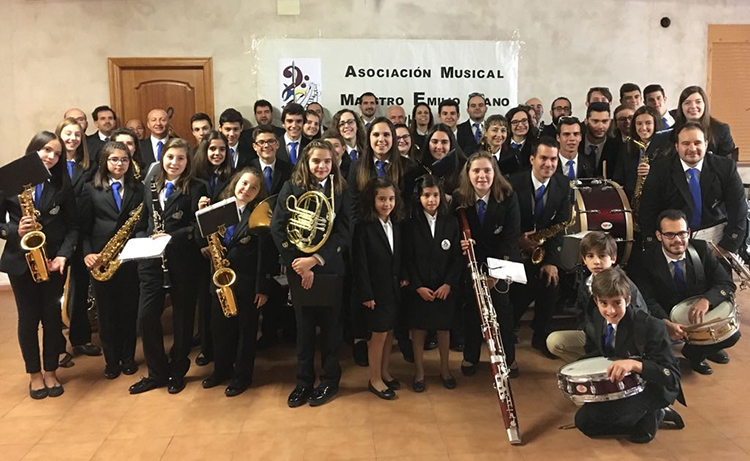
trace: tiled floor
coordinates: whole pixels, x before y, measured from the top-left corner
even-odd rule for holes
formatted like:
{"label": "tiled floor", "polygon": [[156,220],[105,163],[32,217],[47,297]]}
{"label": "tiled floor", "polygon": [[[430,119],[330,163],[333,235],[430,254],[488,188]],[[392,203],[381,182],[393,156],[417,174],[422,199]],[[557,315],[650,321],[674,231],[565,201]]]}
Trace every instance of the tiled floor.
{"label": "tiled floor", "polygon": [[[16,339],[16,313],[10,291],[0,292],[0,446],[0,460],[199,460],[542,460],[587,459],[618,460],[635,459],[695,460],[709,457],[714,460],[750,459],[750,398],[747,391],[750,380],[750,346],[745,339],[730,351],[732,364],[714,366],[714,376],[703,377],[684,369],[684,388],[689,407],[677,407],[687,424],[683,431],[661,430],[653,443],[642,446],[619,440],[589,440],[576,430],[559,430],[558,426],[572,423],[575,406],[563,397],[556,387],[555,372],[562,362],[549,360],[531,351],[526,337],[518,349],[521,377],[512,382],[524,444],[514,448],[507,443],[487,365],[473,378],[464,378],[458,369],[458,354],[453,354],[454,374],[458,379],[458,389],[444,390],[437,376],[437,351],[429,352],[428,391],[422,395],[401,389],[395,402],[382,401],[366,391],[367,371],[352,364],[349,348],[343,351],[344,378],[340,395],[326,407],[289,409],[285,400],[293,385],[294,349],[284,345],[262,352],[256,364],[254,388],[233,400],[223,396],[223,388],[203,390],[199,381],[209,374],[211,368],[191,367],[187,389],[174,397],[162,389],[131,397],[126,390],[136,379],[124,376],[110,382],[102,377],[103,358],[76,357],[74,368],[59,371],[67,392],[60,398],[32,402],[27,393],[28,384]],[[395,375],[405,384],[411,381],[412,369],[394,352]],[[740,306],[750,304],[750,294],[740,294]],[[742,321],[750,321],[745,310]]]}

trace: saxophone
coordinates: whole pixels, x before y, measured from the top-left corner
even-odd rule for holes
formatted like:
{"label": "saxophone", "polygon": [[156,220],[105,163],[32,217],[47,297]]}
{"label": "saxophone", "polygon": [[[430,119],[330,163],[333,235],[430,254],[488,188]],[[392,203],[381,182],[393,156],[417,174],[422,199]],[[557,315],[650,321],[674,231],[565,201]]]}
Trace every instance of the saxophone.
{"label": "saxophone", "polygon": [[[631,205],[632,213],[635,218],[634,223],[634,231],[640,231],[640,227],[638,221],[640,200],[646,178],[647,177],[638,175],[631,201]],[[632,138],[628,138],[641,149],[639,153],[641,163],[649,165],[649,158],[646,154],[647,145]]]}
{"label": "saxophone", "polygon": [[131,212],[129,217],[122,226],[107,243],[101,252],[100,260],[95,267],[91,268],[91,274],[94,279],[100,282],[106,281],[111,279],[119,268],[121,263],[118,257],[131,235],[137,223],[140,219],[143,207],[142,202],[138,207]]}
{"label": "saxophone", "polygon": [[216,294],[225,317],[229,318],[237,315],[237,308],[235,296],[231,287],[236,279],[236,274],[229,266],[229,261],[224,258],[224,248],[221,243],[221,239],[226,231],[223,225],[218,231],[211,234],[207,237],[209,250],[211,256],[214,273],[212,277],[212,281],[217,287]]}
{"label": "saxophone", "polygon": [[[20,244],[21,248],[27,252],[25,255],[31,276],[36,283],[41,283],[49,280],[49,274],[47,266],[47,257],[45,244],[46,238],[45,234],[41,231],[42,227],[41,223],[35,222],[34,230],[27,233],[22,237]],[[34,208],[32,187],[30,184],[24,186],[23,192],[18,197],[22,216],[28,216],[33,217],[35,221],[40,215],[39,211]]]}
{"label": "saxophone", "polygon": [[549,239],[566,230],[570,227],[574,225],[577,219],[577,213],[575,207],[575,202],[571,206],[571,215],[570,220],[553,225],[546,229],[539,230],[528,236],[531,241],[538,243],[538,246],[531,251],[530,258],[532,264],[537,265],[541,263],[545,256],[545,250],[542,245]]}

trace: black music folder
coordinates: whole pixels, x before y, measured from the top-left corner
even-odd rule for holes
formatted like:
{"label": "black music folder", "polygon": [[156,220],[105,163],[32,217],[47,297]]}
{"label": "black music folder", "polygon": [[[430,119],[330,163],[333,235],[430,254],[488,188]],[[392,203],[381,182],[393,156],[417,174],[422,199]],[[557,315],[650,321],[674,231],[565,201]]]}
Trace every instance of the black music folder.
{"label": "black music folder", "polygon": [[301,285],[301,277],[295,272],[289,268],[287,273],[289,289],[291,293],[292,302],[295,307],[311,306],[314,307],[327,307],[340,308],[342,302],[343,284],[343,277],[335,274],[315,274],[312,287],[306,291]]}
{"label": "black music folder", "polygon": [[236,198],[232,197],[218,202],[195,213],[201,236],[205,238],[210,235],[218,231],[222,225],[225,229],[232,225],[239,224],[241,217],[236,202]]}
{"label": "black music folder", "polygon": [[34,186],[47,180],[51,175],[40,157],[35,154],[30,155],[26,155],[0,168],[0,192],[7,196],[17,195],[21,193],[26,185]]}

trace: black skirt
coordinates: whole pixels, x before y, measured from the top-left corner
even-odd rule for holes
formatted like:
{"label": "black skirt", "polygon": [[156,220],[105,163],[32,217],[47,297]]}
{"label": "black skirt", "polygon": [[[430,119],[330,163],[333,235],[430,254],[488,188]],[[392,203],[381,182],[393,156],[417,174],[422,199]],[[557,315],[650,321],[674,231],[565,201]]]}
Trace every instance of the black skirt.
{"label": "black skirt", "polygon": [[394,304],[378,304],[376,300],[376,304],[374,309],[370,309],[361,304],[360,308],[364,310],[364,317],[366,321],[367,327],[370,332],[387,332],[395,328],[398,316],[398,306]]}
{"label": "black skirt", "polygon": [[408,321],[410,329],[431,330],[449,330],[452,326],[455,307],[455,294],[453,288],[451,292],[446,300],[425,301],[416,291],[410,291],[407,307],[408,313]]}

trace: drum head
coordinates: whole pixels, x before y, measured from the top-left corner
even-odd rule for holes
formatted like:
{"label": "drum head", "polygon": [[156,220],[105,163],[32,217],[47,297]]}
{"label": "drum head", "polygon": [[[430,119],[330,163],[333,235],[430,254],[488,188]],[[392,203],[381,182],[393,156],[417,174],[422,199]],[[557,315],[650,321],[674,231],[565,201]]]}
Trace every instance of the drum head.
{"label": "drum head", "polygon": [[605,373],[612,361],[605,357],[595,357],[577,361],[563,366],[560,370],[560,374],[572,377],[591,376]]}
{"label": "drum head", "polygon": [[[671,310],[670,315],[670,320],[681,325],[691,325],[689,318],[689,312],[694,303],[701,298],[693,297],[680,303]],[[733,303],[729,301],[724,301],[713,309],[709,310],[704,317],[704,322],[720,318],[723,319],[729,318],[732,314],[735,308]]]}

